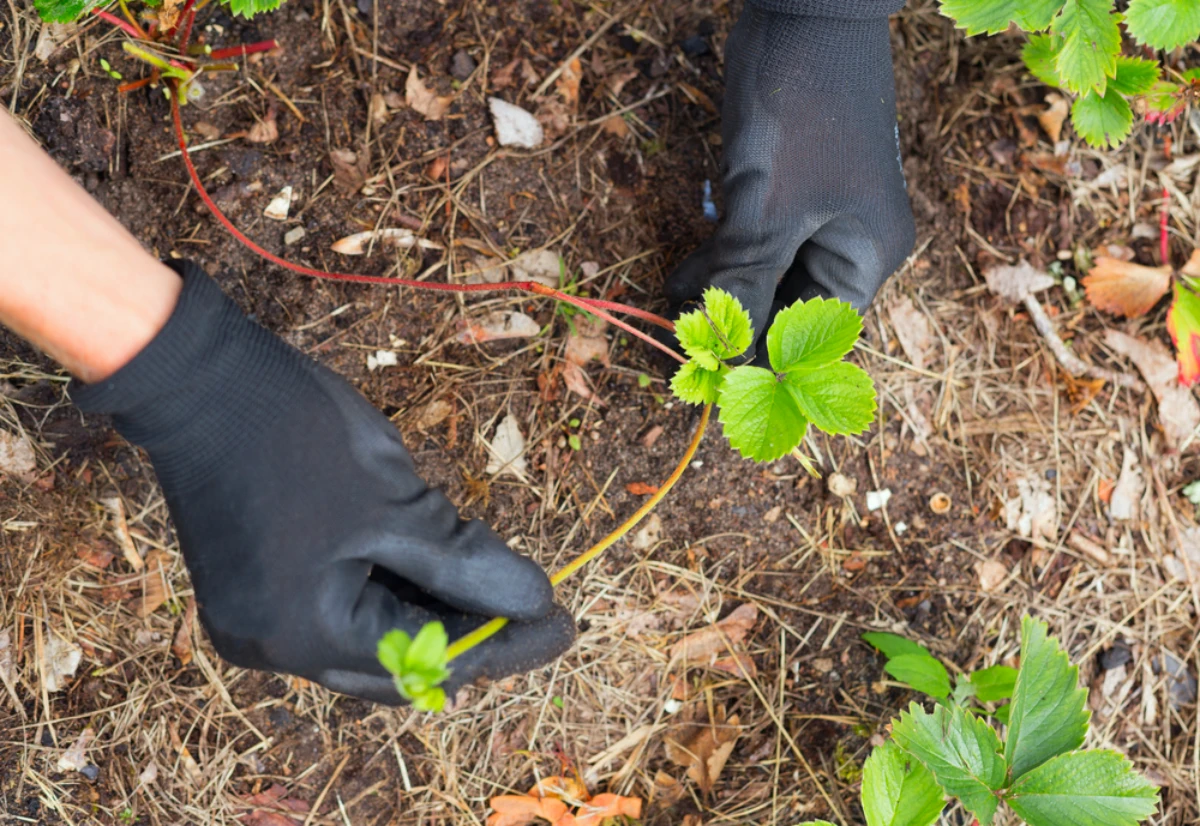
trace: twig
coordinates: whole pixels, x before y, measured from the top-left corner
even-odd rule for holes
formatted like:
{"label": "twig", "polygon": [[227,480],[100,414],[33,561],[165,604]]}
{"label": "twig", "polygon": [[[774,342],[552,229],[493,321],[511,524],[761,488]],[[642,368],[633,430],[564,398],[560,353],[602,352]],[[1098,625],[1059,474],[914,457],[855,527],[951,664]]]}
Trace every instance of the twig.
{"label": "twig", "polygon": [[1103,379],[1116,385],[1142,391],[1145,386],[1139,379],[1127,373],[1087,364],[1070,351],[1057,333],[1053,323],[1037,299],[1031,294],[1027,293],[1022,300],[1037,330],[1041,334],[1062,367],[1074,376],[1082,376],[1087,375]]}

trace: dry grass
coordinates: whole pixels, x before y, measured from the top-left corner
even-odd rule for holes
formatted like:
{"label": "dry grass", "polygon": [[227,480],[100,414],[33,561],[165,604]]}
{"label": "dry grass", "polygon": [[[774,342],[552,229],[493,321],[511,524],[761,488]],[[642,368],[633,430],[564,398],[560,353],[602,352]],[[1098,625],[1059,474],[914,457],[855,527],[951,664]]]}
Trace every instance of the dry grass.
{"label": "dry grass", "polygon": [[[1031,256],[1047,265],[1059,250],[1130,241],[1135,225],[1155,222],[1164,175],[1172,193],[1172,231],[1178,243],[1197,238],[1195,167],[1166,165],[1148,130],[1113,154],[1070,148],[1080,174],[998,163],[995,154],[1050,152],[1049,144],[1022,148],[1013,112],[1029,129],[1036,88],[1012,64],[1004,42],[964,43],[922,2],[899,19],[901,99],[920,114],[903,125],[921,234],[913,258],[877,301],[859,357],[880,386],[881,422],[867,440],[809,440],[820,467],[856,479],[857,494],[840,499],[789,461],[755,469],[730,456],[714,426],[696,465],[661,513],[662,537],[636,548],[627,543],[560,591],[583,626],[575,649],[543,671],[472,691],[460,709],[438,719],[338,698],[315,686],[227,667],[193,628],[190,665],[171,654],[191,591],[160,493],[134,451],[78,424],[53,367],[17,347],[0,355],[0,427],[37,441],[40,484],[0,481],[0,644],[8,633],[12,675],[1,658],[0,720],[0,809],[13,823],[235,823],[247,797],[278,784],[315,808],[299,824],[483,824],[491,795],[528,788],[536,777],[577,771],[592,788],[648,798],[647,823],[793,823],[812,817],[859,823],[854,767],[909,695],[890,683],[856,635],[871,627],[913,634],[964,671],[1014,658],[1021,614],[1044,617],[1081,665],[1096,715],[1090,745],[1121,748],[1165,789],[1157,824],[1195,823],[1200,786],[1196,701],[1176,703],[1161,665],[1168,652],[1196,675],[1200,589],[1173,579],[1162,560],[1174,554],[1196,516],[1178,489],[1197,474],[1195,459],[1165,453],[1149,396],[1105,387],[1088,399],[1063,374],[1027,319],[989,297],[978,274],[990,259]],[[637,387],[638,372],[657,373],[636,350],[613,346],[614,367],[588,370],[608,408],[541,391],[536,380],[562,361],[565,325],[531,343],[467,348],[450,343],[463,314],[518,307],[552,316],[512,297],[466,302],[320,284],[307,293],[268,294],[246,260],[201,217],[189,238],[241,271],[238,297],[275,320],[288,339],[345,372],[402,426],[424,472],[545,566],[555,568],[637,506],[625,484],[657,481],[681,450],[695,416]],[[374,142],[375,221],[399,214],[445,231],[451,255],[431,268],[405,256],[378,256],[392,272],[469,275],[481,244],[495,253],[545,246],[561,251],[573,272],[585,261],[601,261],[593,287],[625,287],[630,303],[653,302],[656,282],[677,250],[660,251],[659,201],[695,206],[677,192],[620,194],[606,170],[619,153],[679,175],[671,154],[686,151],[714,177],[713,149],[689,144],[684,125],[703,135],[716,121],[660,83],[637,97],[598,94],[552,148],[518,158],[481,147],[479,129],[451,144],[470,158],[451,186],[426,179],[423,169],[446,148],[408,150],[356,120],[322,124],[328,145]],[[709,798],[663,752],[686,716],[720,707],[739,718],[737,746]],[[671,660],[671,645],[749,602],[760,616],[744,647],[756,666],[750,679]],[[651,44],[674,44],[698,14],[628,3],[588,17],[591,29],[562,24],[558,57],[537,63],[544,79],[600,25],[629,27]],[[347,70],[376,89],[401,83],[407,63],[379,51],[380,33],[356,21],[339,2],[320,5],[312,27],[331,43],[359,41]],[[1082,358],[1119,367],[1101,345],[1106,325],[1162,339],[1162,309],[1143,322],[1120,325],[1054,290],[1046,298]],[[14,7],[0,32],[0,84],[32,122],[49,91],[11,85],[33,69],[33,18]],[[121,497],[136,554],[165,551],[166,603],[143,620],[130,610],[146,579],[125,561],[105,497]],[[530,444],[528,479],[486,479],[487,439],[506,412],[515,413]],[[470,46],[483,58],[462,95],[477,105],[501,44],[471,3],[452,14],[474,22],[442,51]],[[1147,483],[1134,521],[1112,520],[1101,491],[1118,477],[1126,451],[1133,451]],[[1045,531],[1031,538],[1009,528],[1002,512],[1022,484],[1046,493]],[[49,691],[44,653],[55,636],[82,648],[82,664],[64,689]],[[96,735],[86,757],[100,777],[60,770],[57,761],[86,727]],[[221,107],[268,106],[250,74],[221,89]],[[382,348],[398,352],[403,376],[364,370],[364,356]],[[521,189],[538,194],[502,232],[493,214]],[[438,399],[451,403],[451,417],[419,433],[413,416]],[[619,111],[639,139],[616,145],[597,126]],[[1120,641],[1132,654],[1123,671],[1100,672],[1096,656]],[[306,211],[337,205],[339,196],[314,172]],[[1181,125],[1173,131],[1176,158],[1200,157],[1195,133]],[[613,74],[635,64],[603,42],[595,48]],[[566,423],[578,417],[586,440],[579,455],[565,446]],[[884,512],[867,512],[865,492],[888,488],[894,496]],[[976,565],[999,562],[1004,580],[984,591]],[[103,571],[80,558],[96,548],[117,554]],[[949,514],[933,514],[927,502],[939,490],[953,500]],[[914,350],[909,340],[915,317],[925,321],[929,338]],[[1088,183],[1114,166],[1128,171],[1106,187]],[[731,17],[722,9],[713,40],[718,49]],[[675,804],[660,772],[684,782]],[[657,424],[667,433],[649,448],[640,439]]]}

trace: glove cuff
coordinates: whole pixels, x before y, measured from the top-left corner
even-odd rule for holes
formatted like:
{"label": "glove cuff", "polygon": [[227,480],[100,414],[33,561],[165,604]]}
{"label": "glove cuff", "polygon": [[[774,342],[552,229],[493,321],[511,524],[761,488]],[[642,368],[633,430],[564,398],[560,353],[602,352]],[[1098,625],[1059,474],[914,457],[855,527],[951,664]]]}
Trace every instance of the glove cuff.
{"label": "glove cuff", "polygon": [[129,441],[147,449],[161,483],[178,491],[201,482],[221,459],[253,439],[293,401],[307,368],[306,361],[278,337],[245,317],[241,310],[199,266],[189,262],[167,262],[185,280],[179,299],[165,326],[141,352],[108,379],[91,384],[71,381],[68,394],[83,412],[112,415],[117,430]]}
{"label": "glove cuff", "polygon": [[749,0],[748,4],[764,10],[795,15],[849,19],[869,19],[887,17],[903,8],[905,0]]}

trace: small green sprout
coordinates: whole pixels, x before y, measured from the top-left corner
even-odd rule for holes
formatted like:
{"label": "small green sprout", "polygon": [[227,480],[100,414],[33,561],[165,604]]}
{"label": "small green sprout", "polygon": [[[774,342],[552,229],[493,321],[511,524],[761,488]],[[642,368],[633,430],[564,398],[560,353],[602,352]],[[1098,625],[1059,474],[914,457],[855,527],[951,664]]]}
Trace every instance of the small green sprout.
{"label": "small green sprout", "polygon": [[644,373],[640,373],[637,379],[639,387],[644,389],[650,387],[652,380],[650,376]]}
{"label": "small green sprout", "polygon": [[570,434],[568,438],[568,443],[573,451],[580,451],[582,448],[582,443],[578,434]]}
{"label": "small green sprout", "polygon": [[413,637],[400,630],[392,630],[379,641],[378,660],[394,677],[397,691],[419,711],[441,712],[446,704],[445,691],[439,687],[450,675],[447,652],[448,636],[441,622],[429,622]]}
{"label": "small green sprout", "polygon": [[114,80],[122,80],[123,76],[119,71],[114,70],[106,59],[100,57],[99,62],[102,69]]}

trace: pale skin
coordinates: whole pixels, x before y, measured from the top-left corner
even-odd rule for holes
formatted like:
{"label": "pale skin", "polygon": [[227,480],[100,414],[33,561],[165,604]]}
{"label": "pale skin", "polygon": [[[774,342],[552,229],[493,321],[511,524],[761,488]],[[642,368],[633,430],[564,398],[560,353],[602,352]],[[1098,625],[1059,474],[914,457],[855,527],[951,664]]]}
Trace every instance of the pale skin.
{"label": "pale skin", "polygon": [[7,112],[0,108],[0,322],[65,366],[78,379],[90,383],[106,379],[134,357],[162,329],[175,306],[182,287],[181,279],[152,255],[39,148]]}

